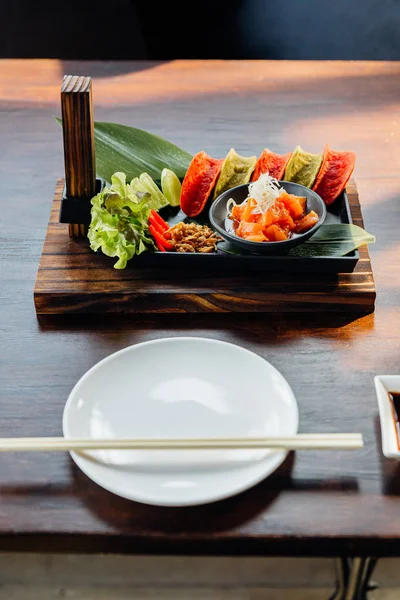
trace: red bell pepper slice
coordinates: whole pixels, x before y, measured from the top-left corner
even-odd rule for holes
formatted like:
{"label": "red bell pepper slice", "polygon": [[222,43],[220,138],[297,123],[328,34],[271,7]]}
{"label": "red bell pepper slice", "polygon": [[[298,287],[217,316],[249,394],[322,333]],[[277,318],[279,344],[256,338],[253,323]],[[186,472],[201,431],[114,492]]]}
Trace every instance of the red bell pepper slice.
{"label": "red bell pepper slice", "polygon": [[156,245],[159,251],[162,252],[166,252],[166,250],[156,239],[155,241]]}
{"label": "red bell pepper slice", "polygon": [[151,214],[150,214],[148,222],[151,225],[162,235],[164,234],[165,230],[154,218]]}
{"label": "red bell pepper slice", "polygon": [[159,244],[163,246],[166,250],[173,250],[174,246],[167,240],[163,237],[164,236],[158,232],[154,227],[155,226],[149,225],[149,230],[151,234]]}
{"label": "red bell pepper slice", "polygon": [[165,222],[159,214],[153,209],[152,208],[150,215],[156,223],[158,223],[161,228],[163,228],[163,231],[167,231],[170,228],[167,222]]}

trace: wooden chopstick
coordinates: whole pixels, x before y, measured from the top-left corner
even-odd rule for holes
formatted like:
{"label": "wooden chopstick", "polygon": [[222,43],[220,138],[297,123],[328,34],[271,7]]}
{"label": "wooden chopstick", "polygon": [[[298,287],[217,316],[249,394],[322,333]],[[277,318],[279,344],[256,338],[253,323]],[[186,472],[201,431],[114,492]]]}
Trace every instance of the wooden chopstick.
{"label": "wooden chopstick", "polygon": [[14,438],[0,438],[0,452],[22,451],[26,452],[37,451],[74,451],[107,449],[124,450],[179,450],[254,449],[314,450],[319,449],[358,449],[363,447],[363,438],[361,433],[335,433],[331,434],[298,434],[293,436],[283,437],[248,438],[223,438],[153,439],[104,439],[82,438],[67,439],[62,437]]}

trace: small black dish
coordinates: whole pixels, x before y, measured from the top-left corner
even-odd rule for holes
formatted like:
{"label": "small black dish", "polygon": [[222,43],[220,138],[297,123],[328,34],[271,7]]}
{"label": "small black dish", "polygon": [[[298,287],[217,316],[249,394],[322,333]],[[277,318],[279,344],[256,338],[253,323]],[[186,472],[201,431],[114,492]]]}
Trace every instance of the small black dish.
{"label": "small black dish", "polygon": [[319,217],[318,223],[309,230],[301,234],[295,234],[287,240],[275,242],[255,242],[246,240],[236,236],[233,230],[233,222],[228,218],[228,214],[226,206],[229,199],[232,198],[238,205],[247,198],[249,189],[249,184],[243,184],[223,192],[212,204],[209,211],[209,219],[211,224],[220,235],[229,242],[243,251],[258,254],[283,254],[287,252],[292,248],[304,242],[312,236],[324,222],[327,213],[325,204],[320,196],[310,189],[295,183],[283,181],[278,181],[279,185],[289,193],[307,198],[306,212],[315,211]]}

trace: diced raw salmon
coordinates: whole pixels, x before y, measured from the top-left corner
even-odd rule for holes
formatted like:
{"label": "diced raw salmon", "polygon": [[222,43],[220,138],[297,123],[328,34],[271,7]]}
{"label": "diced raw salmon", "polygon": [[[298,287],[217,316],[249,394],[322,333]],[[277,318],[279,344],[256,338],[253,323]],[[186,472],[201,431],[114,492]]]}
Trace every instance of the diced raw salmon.
{"label": "diced raw salmon", "polygon": [[281,206],[277,201],[272,207],[267,210],[263,217],[262,222],[265,227],[268,227],[273,224],[278,222],[280,220],[281,216]]}
{"label": "diced raw salmon", "polygon": [[303,210],[303,213],[305,213],[307,208],[307,198],[305,197],[299,196],[295,196],[302,206]]}
{"label": "diced raw salmon", "polygon": [[234,221],[235,220],[240,221],[242,217],[245,206],[242,204],[238,205],[234,205],[231,211],[231,215]]}
{"label": "diced raw salmon", "polygon": [[306,216],[297,223],[296,228],[296,232],[298,233],[302,233],[308,230],[313,227],[317,222],[318,224],[319,219],[318,215],[313,211],[310,211]]}
{"label": "diced raw salmon", "polygon": [[279,225],[275,224],[273,224],[264,230],[265,235],[267,236],[270,241],[282,241],[288,239],[288,235],[286,233]]}
{"label": "diced raw salmon", "polygon": [[280,216],[278,220],[278,224],[283,228],[288,228],[291,230],[293,230],[295,226],[295,223],[290,214],[283,204],[279,203],[280,211]]}
{"label": "diced raw salmon", "polygon": [[260,234],[248,235],[246,238],[246,240],[256,242],[262,242],[269,241],[269,239],[262,233],[258,233]]}
{"label": "diced raw salmon", "polygon": [[296,220],[302,217],[304,213],[304,204],[300,202],[300,198],[292,194],[288,194],[285,190],[279,197],[279,199],[283,204],[288,211],[291,217]]}
{"label": "diced raw salmon", "polygon": [[251,218],[252,212],[256,205],[256,201],[252,198],[249,198],[249,199],[246,203],[242,216],[243,220],[247,221]]}
{"label": "diced raw salmon", "polygon": [[240,237],[247,239],[248,235],[257,235],[261,233],[263,229],[263,225],[258,223],[253,223],[249,222],[241,221],[237,229],[236,230],[236,234]]}

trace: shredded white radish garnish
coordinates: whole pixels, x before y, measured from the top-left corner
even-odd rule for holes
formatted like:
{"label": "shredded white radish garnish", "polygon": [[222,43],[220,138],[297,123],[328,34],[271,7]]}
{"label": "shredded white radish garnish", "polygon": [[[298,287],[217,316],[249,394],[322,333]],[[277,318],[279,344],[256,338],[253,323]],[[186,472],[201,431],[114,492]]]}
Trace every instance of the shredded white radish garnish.
{"label": "shredded white radish garnish", "polygon": [[[247,197],[242,204],[246,203],[250,198],[254,199],[256,204],[252,212],[254,214],[265,214],[268,210],[275,202],[277,198],[281,195],[283,188],[279,187],[278,181],[267,173],[260,175],[258,180],[249,184],[248,188],[249,192]],[[228,200],[226,207],[229,215],[232,208],[236,203],[232,198]]]}
{"label": "shredded white radish garnish", "polygon": [[226,209],[228,214],[230,213],[232,208],[236,205],[236,203],[231,197],[227,202]]}

